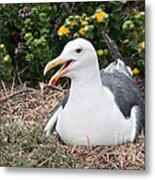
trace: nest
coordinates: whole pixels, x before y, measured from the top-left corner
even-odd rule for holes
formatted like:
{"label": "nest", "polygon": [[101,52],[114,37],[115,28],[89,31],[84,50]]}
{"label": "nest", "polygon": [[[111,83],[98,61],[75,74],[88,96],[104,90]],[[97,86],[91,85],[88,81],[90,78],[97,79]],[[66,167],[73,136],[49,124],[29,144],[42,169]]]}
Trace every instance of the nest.
{"label": "nest", "polygon": [[[40,83],[38,88],[35,89],[24,86],[20,86],[14,87],[14,85],[9,85],[7,86],[2,82],[0,94],[0,119],[7,120],[8,123],[12,123],[17,126],[26,130],[28,133],[32,126],[38,125],[39,123],[44,126],[50,113],[56,108],[64,96],[65,92],[61,86],[58,88],[53,88],[49,87],[43,83]],[[145,168],[145,158],[144,135],[144,130],[142,130],[140,135],[139,135],[134,143],[129,143],[121,145],[115,146],[99,146],[95,147],[87,146],[78,146],[74,147],[62,144],[58,139],[57,133],[54,133],[54,140],[52,141],[51,148],[54,147],[56,152],[58,147],[59,151],[61,148],[61,157],[71,157],[68,167],[73,168],[80,168],[115,169],[136,169],[141,170]],[[36,166],[43,167],[60,167],[64,167],[62,161],[61,164],[54,165],[55,160],[52,165],[48,165],[54,157],[51,151],[47,158],[42,159],[42,161],[37,161]],[[7,139],[6,126],[2,128],[1,136],[6,142],[6,144],[10,142]],[[144,97],[144,89],[142,85],[143,81],[138,81],[140,87]],[[5,163],[1,162],[1,165],[9,166],[9,160],[5,160]],[[31,152],[27,152],[26,156],[30,158],[30,154]],[[32,166],[31,162],[30,164],[26,164],[26,166]],[[14,163],[12,166],[16,166]]]}

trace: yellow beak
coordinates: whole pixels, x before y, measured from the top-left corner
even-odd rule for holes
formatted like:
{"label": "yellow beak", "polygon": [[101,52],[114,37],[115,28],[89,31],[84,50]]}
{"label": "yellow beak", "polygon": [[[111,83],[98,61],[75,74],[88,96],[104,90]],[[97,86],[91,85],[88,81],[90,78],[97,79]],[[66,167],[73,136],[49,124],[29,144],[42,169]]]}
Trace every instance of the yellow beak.
{"label": "yellow beak", "polygon": [[[58,65],[65,64],[63,63],[67,62],[61,59],[56,59],[58,58],[55,59],[51,61],[46,65],[44,69],[44,74],[43,72],[44,75],[52,68]],[[55,75],[53,75],[49,82],[49,85],[54,84],[55,84],[60,77],[67,72],[66,71],[65,69],[59,69],[61,70],[57,71]]]}

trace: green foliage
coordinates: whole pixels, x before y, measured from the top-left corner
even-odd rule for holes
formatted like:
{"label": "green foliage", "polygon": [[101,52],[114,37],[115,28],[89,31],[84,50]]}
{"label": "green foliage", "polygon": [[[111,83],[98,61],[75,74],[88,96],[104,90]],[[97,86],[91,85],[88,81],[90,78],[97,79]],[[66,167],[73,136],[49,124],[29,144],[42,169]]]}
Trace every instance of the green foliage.
{"label": "green foliage", "polygon": [[144,75],[144,65],[145,35],[144,22],[145,18],[144,9],[144,1],[134,2],[133,1],[124,3],[118,2],[90,2],[68,3],[53,3],[31,4],[1,4],[0,7],[0,65],[0,77],[5,80],[10,80],[14,74],[19,76],[23,81],[27,81],[34,85],[39,81],[43,80],[42,70],[47,62],[58,55],[67,41],[78,37],[84,37],[92,42],[98,54],[100,66],[104,67],[113,60],[102,36],[103,31],[107,32],[112,39],[114,39],[124,59],[133,69],[137,68],[137,72],[133,70],[134,74],[140,75],[143,79]]}
{"label": "green foliage", "polygon": [[0,119],[1,124],[0,141],[1,151],[0,162],[0,166],[15,167],[46,167],[59,168],[57,167],[65,168],[69,168],[74,167],[72,161],[72,155],[68,153],[69,154],[65,153],[62,147],[57,145],[58,140],[55,134],[54,136],[53,134],[52,138],[48,138],[43,135],[43,122],[37,122],[27,125],[28,124],[20,125],[15,122],[8,120],[4,120]]}
{"label": "green foliage", "polygon": [[145,15],[143,11],[140,11],[134,8],[131,13],[131,14],[128,19],[128,20],[125,21],[122,26],[123,32],[129,36],[126,37],[128,38],[124,40],[126,45],[126,49],[127,48],[131,50],[127,53],[131,53],[134,60],[132,60],[132,67],[138,68],[141,75],[142,77],[144,74],[144,68],[145,50],[145,32],[144,25]]}
{"label": "green foliage", "polygon": [[4,79],[10,79],[11,75],[12,68],[11,63],[11,58],[9,54],[7,53],[6,48],[4,44],[0,44],[0,58],[1,62],[0,65],[0,69],[4,71],[0,71],[0,76]]}

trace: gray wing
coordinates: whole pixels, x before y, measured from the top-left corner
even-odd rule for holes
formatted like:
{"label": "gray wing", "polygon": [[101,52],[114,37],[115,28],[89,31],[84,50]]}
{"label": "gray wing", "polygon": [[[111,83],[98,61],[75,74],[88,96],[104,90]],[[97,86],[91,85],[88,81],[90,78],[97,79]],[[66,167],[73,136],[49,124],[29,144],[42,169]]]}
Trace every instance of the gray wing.
{"label": "gray wing", "polygon": [[104,71],[101,71],[101,78],[103,86],[105,86],[109,88],[114,95],[115,99],[115,101],[123,114],[126,118],[130,117],[130,113],[133,106],[137,105],[140,107],[142,106],[142,102],[140,93],[138,88],[133,80],[127,76],[122,73],[116,71],[112,73],[104,73]]}
{"label": "gray wing", "polygon": [[64,108],[68,100],[69,96],[69,89],[66,94],[61,103],[61,106]]}
{"label": "gray wing", "polygon": [[133,80],[128,76],[116,71],[112,73],[106,73],[102,70],[101,72],[100,70],[101,76],[101,78],[103,86],[105,86],[109,88],[114,95],[115,101],[119,108],[122,113],[125,117],[127,120],[130,116],[131,110],[133,106],[137,105],[136,120],[137,118],[137,136],[140,132],[141,128],[145,126],[144,118],[145,114],[144,108],[140,92],[137,86]]}

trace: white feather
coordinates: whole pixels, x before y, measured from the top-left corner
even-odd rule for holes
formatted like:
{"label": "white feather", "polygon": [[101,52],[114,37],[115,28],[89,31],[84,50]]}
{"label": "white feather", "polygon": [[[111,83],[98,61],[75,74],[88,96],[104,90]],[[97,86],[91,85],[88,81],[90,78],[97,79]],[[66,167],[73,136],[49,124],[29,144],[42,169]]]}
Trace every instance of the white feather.
{"label": "white feather", "polygon": [[111,73],[112,73],[117,70],[118,71],[125,74],[126,75],[131,78],[133,74],[131,68],[130,67],[125,65],[125,64],[122,60],[118,59],[117,58],[117,63],[115,62],[110,63],[104,70],[104,72]]}

